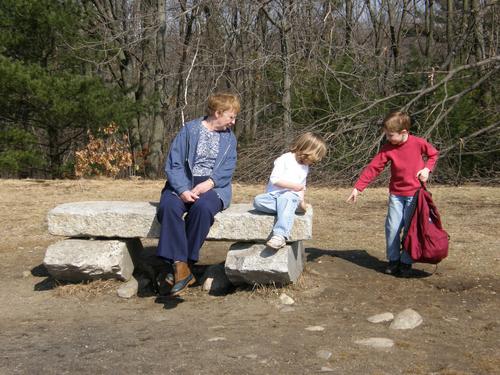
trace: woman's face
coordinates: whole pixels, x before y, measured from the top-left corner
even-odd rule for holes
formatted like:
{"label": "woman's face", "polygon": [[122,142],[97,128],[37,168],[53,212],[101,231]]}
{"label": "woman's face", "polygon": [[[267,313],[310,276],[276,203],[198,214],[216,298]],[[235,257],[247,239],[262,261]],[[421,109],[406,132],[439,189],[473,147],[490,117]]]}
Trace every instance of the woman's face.
{"label": "woman's face", "polygon": [[228,111],[221,112],[217,111],[215,115],[216,119],[216,121],[214,124],[214,130],[221,131],[225,130],[231,127],[235,124],[236,116],[237,118],[237,114],[236,112],[232,110],[228,110]]}

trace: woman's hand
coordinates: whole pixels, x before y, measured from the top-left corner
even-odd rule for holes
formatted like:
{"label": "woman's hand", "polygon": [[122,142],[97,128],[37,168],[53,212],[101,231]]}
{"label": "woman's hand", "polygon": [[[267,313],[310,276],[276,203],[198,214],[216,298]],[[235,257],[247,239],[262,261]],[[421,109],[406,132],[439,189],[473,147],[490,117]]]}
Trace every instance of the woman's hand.
{"label": "woman's hand", "polygon": [[196,201],[199,197],[200,196],[192,191],[186,191],[180,194],[180,199],[185,203],[192,203]]}
{"label": "woman's hand", "polygon": [[194,187],[191,191],[193,193],[197,195],[198,196],[208,191],[214,187],[214,183],[212,179],[208,179],[200,183]]}

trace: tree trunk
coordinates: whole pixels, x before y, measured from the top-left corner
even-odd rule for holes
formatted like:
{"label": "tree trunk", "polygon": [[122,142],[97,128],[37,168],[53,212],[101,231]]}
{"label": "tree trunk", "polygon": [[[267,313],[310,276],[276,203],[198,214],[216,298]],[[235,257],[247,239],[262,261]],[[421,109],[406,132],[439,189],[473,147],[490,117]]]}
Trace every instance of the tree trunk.
{"label": "tree trunk", "polygon": [[61,167],[62,163],[61,158],[61,154],[59,148],[59,130],[55,127],[49,127],[47,130],[48,143],[49,147],[49,171],[51,178],[61,178]]}
{"label": "tree trunk", "polygon": [[[447,25],[446,29],[447,41],[447,50],[448,54],[452,53],[454,42],[453,43],[454,37],[454,30],[453,26],[454,18],[454,0],[447,0]],[[450,70],[452,67],[450,62],[450,64]]]}
{"label": "tree trunk", "polygon": [[165,1],[157,1],[157,10],[155,13],[155,22],[157,26],[156,38],[151,55],[156,57],[156,61],[153,79],[153,88],[157,103],[151,125],[152,128],[149,141],[149,152],[146,165],[149,167],[146,171],[147,176],[153,178],[158,177],[162,169],[163,159],[163,147],[165,128],[164,118],[161,115],[163,111],[162,105],[167,105],[166,100],[166,90],[164,86],[165,82],[163,68],[166,64],[166,57],[165,46],[166,40],[165,36],[166,28],[166,24]]}
{"label": "tree trunk", "polygon": [[426,35],[425,44],[425,52],[424,54],[429,64],[431,60],[431,51],[434,44],[434,11],[433,7],[434,3],[434,0],[426,0],[425,11],[425,37]]}
{"label": "tree trunk", "polygon": [[395,27],[395,22],[393,13],[390,2],[388,2],[387,7],[387,11],[389,23],[390,38],[391,44],[391,54],[393,58],[394,70],[396,73],[398,70],[398,65],[399,47]]}
{"label": "tree trunk", "polygon": [[482,61],[486,56],[486,52],[484,39],[484,35],[483,20],[481,15],[481,11],[480,4],[479,0],[471,0],[471,8],[472,16],[474,23],[474,31],[475,47],[475,51],[476,61]]}
{"label": "tree trunk", "polygon": [[[461,27],[461,38],[465,38],[467,34],[469,26],[469,15],[470,5],[469,0],[463,0],[463,9]],[[462,55],[460,59],[460,64],[467,60],[467,57]],[[468,54],[462,48],[459,52],[464,53]]]}
{"label": "tree trunk", "polygon": [[[182,111],[185,104],[184,100],[185,80],[185,71],[187,63],[188,51],[190,44],[192,36],[193,30],[193,24],[195,20],[198,15],[198,7],[194,7],[196,8],[192,9],[190,15],[186,14],[179,18],[186,18],[186,20],[181,20],[179,25],[186,24],[185,30],[183,38],[182,53],[181,59],[179,63],[177,75],[177,84],[176,107],[176,113],[180,113],[180,124],[184,120]],[[186,4],[186,0],[179,0],[180,4],[181,2],[183,12],[186,12],[187,7]]]}
{"label": "tree trunk", "polygon": [[290,56],[289,48],[290,44],[290,29],[291,31],[290,17],[294,0],[284,0],[283,5],[283,11],[280,30],[282,67],[283,71],[283,94],[282,98],[283,116],[283,128],[284,138],[289,144],[289,132],[292,124],[291,111],[291,79]]}
{"label": "tree trunk", "polygon": [[353,18],[353,4],[352,0],[346,0],[345,3],[346,20],[345,23],[345,43],[346,47],[349,47],[351,43],[352,34]]}
{"label": "tree trunk", "polygon": [[374,58],[376,66],[376,71],[378,87],[380,93],[385,93],[385,83],[383,78],[379,78],[382,72],[381,55],[381,45],[382,23],[380,19],[380,11],[377,16],[375,9],[371,6],[370,0],[365,0],[365,4],[369,13],[369,14],[373,29],[373,36]]}

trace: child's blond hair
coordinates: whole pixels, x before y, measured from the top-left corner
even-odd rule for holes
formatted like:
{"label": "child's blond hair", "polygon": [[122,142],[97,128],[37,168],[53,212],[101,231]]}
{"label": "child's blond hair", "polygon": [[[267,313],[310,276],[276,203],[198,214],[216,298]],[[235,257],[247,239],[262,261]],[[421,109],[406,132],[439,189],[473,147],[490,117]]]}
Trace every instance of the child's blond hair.
{"label": "child's blond hair", "polygon": [[234,94],[230,93],[220,92],[222,93],[217,93],[210,96],[208,100],[207,107],[207,111],[209,115],[213,116],[217,112],[233,111],[236,113],[240,113],[240,102],[238,96]]}
{"label": "child's blond hair", "polygon": [[395,132],[399,133],[405,130],[409,130],[411,126],[411,120],[408,114],[399,111],[395,111],[388,114],[385,118],[383,122],[383,128],[390,132]]}
{"label": "child's blond hair", "polygon": [[300,135],[295,139],[290,148],[290,151],[294,153],[298,162],[302,164],[307,163],[312,164],[317,162],[321,160],[326,154],[327,150],[325,142],[322,137],[312,132],[307,132]]}

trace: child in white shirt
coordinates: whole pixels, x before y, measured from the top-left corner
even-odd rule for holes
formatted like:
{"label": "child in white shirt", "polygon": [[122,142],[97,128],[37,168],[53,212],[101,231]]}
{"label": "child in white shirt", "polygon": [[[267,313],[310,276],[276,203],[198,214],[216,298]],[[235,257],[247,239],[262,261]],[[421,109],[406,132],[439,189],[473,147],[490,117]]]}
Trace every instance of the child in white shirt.
{"label": "child in white shirt", "polygon": [[326,155],[326,145],[324,141],[320,136],[310,132],[308,132],[299,136],[290,147],[290,151],[277,158],[274,162],[274,167],[267,185],[266,192],[255,197],[254,202],[254,208],[259,211],[276,214],[277,219],[272,232],[272,236],[266,245],[274,249],[279,249],[286,245],[286,241],[289,237],[294,221],[295,213],[298,207],[305,211],[304,193],[306,186],[306,180],[310,165],[319,161]]}

